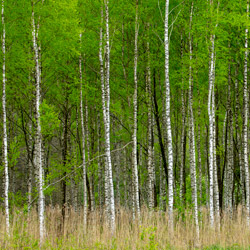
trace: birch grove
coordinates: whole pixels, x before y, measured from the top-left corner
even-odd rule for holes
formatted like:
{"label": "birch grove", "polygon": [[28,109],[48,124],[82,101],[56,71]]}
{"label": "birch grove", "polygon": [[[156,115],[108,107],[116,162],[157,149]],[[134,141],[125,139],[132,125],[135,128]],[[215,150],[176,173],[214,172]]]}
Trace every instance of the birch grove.
{"label": "birch grove", "polygon": [[248,72],[249,68],[249,0],[243,1],[161,1],[91,0],[17,1],[2,1],[1,33],[2,49],[0,62],[2,70],[0,141],[2,148],[0,155],[1,165],[0,205],[3,211],[0,238],[0,248],[22,247],[20,242],[35,242],[24,247],[59,248],[71,246],[81,248],[146,248],[156,246],[161,250],[167,247],[180,248],[210,247],[207,242],[216,247],[225,249],[235,245],[246,249],[250,243],[249,231],[250,217],[249,149],[250,145]]}

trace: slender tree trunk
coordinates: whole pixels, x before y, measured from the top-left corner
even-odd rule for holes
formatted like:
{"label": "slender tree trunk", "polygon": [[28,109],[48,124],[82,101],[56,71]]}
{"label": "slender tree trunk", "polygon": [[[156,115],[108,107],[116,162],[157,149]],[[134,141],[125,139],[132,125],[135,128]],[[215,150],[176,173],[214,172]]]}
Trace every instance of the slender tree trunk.
{"label": "slender tree trunk", "polygon": [[38,187],[39,199],[38,203],[39,209],[39,224],[40,240],[40,244],[42,244],[44,240],[45,234],[45,217],[44,213],[45,211],[45,201],[43,189],[44,180],[43,176],[42,155],[42,136],[41,132],[40,111],[40,97],[41,99],[40,92],[40,76],[41,74],[40,69],[39,54],[36,36],[36,29],[34,13],[33,6],[32,7],[32,27],[33,47],[35,54],[36,77],[36,102],[35,106],[36,112],[36,128],[35,149],[35,156],[36,154],[35,161],[36,167],[38,171]]}
{"label": "slender tree trunk", "polygon": [[191,180],[192,198],[192,202],[194,206],[194,215],[196,230],[196,236],[199,243],[199,232],[198,211],[197,190],[196,171],[196,167],[195,148],[195,144],[194,125],[193,104],[193,87],[192,66],[192,40],[191,29],[192,25],[193,9],[193,4],[192,2],[190,17],[190,22],[189,43],[190,56],[189,77],[189,135],[190,163],[190,170]]}
{"label": "slender tree trunk", "polygon": [[209,185],[209,197],[210,223],[211,227],[214,227],[214,146],[213,139],[214,141],[213,126],[213,104],[212,99],[214,84],[214,56],[214,43],[215,37],[213,34],[211,37],[211,48],[210,53],[211,53],[210,57],[211,57],[210,61],[209,74],[209,87],[208,102],[208,106],[209,126],[209,178],[210,176]]}
{"label": "slender tree trunk", "polygon": [[133,201],[134,209],[133,209],[137,214],[137,218],[140,219],[140,214],[139,193],[139,184],[138,177],[137,156],[137,108],[138,110],[137,104],[138,106],[137,99],[137,86],[138,82],[137,77],[137,72],[138,52],[138,34],[139,30],[138,17],[138,0],[136,0],[136,7],[135,28],[135,38],[134,59],[134,87],[133,108],[133,133],[132,137],[133,145],[132,157],[133,173],[133,190],[134,188],[133,197]]}
{"label": "slender tree trunk", "polygon": [[161,156],[159,153],[159,160],[160,176],[160,204],[159,202],[160,206],[160,209],[164,211],[166,211],[166,178],[164,169]]}
{"label": "slender tree trunk", "polygon": [[10,235],[10,231],[9,212],[9,195],[8,197],[9,189],[9,183],[8,162],[8,145],[7,128],[6,107],[6,67],[5,60],[6,56],[5,41],[5,28],[4,7],[4,0],[2,0],[2,26],[3,32],[2,43],[3,63],[3,70],[2,74],[3,80],[3,94],[2,98],[3,118],[3,151],[4,171],[4,178],[5,176],[4,185],[4,198],[6,222],[6,231],[8,236]]}
{"label": "slender tree trunk", "polygon": [[231,216],[232,216],[233,208],[233,202],[232,204],[233,196],[233,181],[234,173],[233,169],[234,165],[233,158],[233,118],[232,109],[231,104],[232,106],[231,99],[231,67],[229,64],[228,81],[228,93],[227,114],[228,123],[227,121],[228,130],[227,128],[228,134],[227,139],[227,143],[226,148],[227,146],[227,151],[226,158],[227,156],[226,164],[224,184],[224,188],[225,192],[224,191],[225,197],[224,199],[225,203],[225,209],[227,213]]}
{"label": "slender tree trunk", "polygon": [[[85,133],[87,144],[87,161],[89,161],[90,157],[90,137],[88,123],[89,125],[89,118],[88,105],[86,97],[85,98]],[[95,201],[94,197],[93,182],[92,173],[90,169],[90,163],[86,163],[86,171],[88,168],[89,175],[88,173],[89,179],[90,185],[89,183],[90,191],[90,195],[89,199],[90,201],[89,208],[92,213],[94,210],[94,205]]]}
{"label": "slender tree trunk", "polygon": [[[99,204],[99,208],[102,209],[103,205],[103,171],[102,162],[99,156],[98,158],[98,192]],[[97,118],[97,135],[98,139],[97,146],[98,155],[102,154],[101,153],[101,139],[100,141],[101,135],[100,117],[100,113],[98,111]]]}
{"label": "slender tree trunk", "polygon": [[[105,16],[106,30],[105,61],[105,78],[102,85],[102,89],[103,111],[104,120],[105,142],[105,153],[106,157],[105,176],[105,183],[106,181],[105,195],[106,199],[105,200],[107,208],[107,217],[112,234],[115,232],[115,210],[114,193],[112,173],[111,153],[110,146],[110,88],[109,84],[110,76],[110,55],[109,32],[109,0],[105,0]],[[104,60],[101,59],[102,53],[99,54],[100,62]],[[102,48],[101,43],[99,48]],[[101,79],[103,74],[101,73]],[[100,64],[103,65],[103,63]],[[100,67],[103,68],[103,66]]]}
{"label": "slender tree trunk", "polygon": [[215,71],[215,67],[216,57],[214,54],[214,59],[213,68],[214,66],[213,73],[213,80],[212,99],[212,108],[213,126],[213,171],[214,177],[213,175],[214,181],[213,189],[214,187],[214,204],[216,220],[216,224],[218,227],[219,229],[220,225],[220,219],[219,200],[219,190],[218,183],[217,160],[216,155],[217,157],[216,146],[216,132],[215,113]]}
{"label": "slender tree trunk", "polygon": [[[245,52],[244,69],[244,73],[243,94],[243,144],[242,142],[243,149],[244,160],[245,176],[246,196],[246,209],[247,217],[246,215],[247,224],[249,227],[250,219],[249,215],[250,209],[250,202],[249,177],[249,173],[248,152],[248,100],[248,76],[247,78],[248,70],[248,25],[245,31]],[[249,11],[249,1],[247,1],[247,19],[248,21]]]}
{"label": "slender tree trunk", "polygon": [[[101,6],[101,19],[100,36],[99,51],[100,71],[101,82],[102,94],[103,117],[104,121],[104,131],[105,135],[106,136],[106,129],[107,131],[106,124],[107,117],[106,108],[106,100],[105,93],[106,95],[105,78],[104,66],[103,55],[103,18],[103,6]],[[109,192],[109,184],[108,179],[107,164],[107,156],[105,156],[105,162],[104,175],[105,175],[104,182],[104,187],[105,193],[104,191],[105,212],[107,217],[108,217],[109,209],[109,196],[108,198]],[[106,142],[107,141],[105,141],[105,154],[106,152]],[[105,136],[105,139],[106,140],[106,138]]]}
{"label": "slender tree trunk", "polygon": [[[199,198],[199,209],[201,213],[202,203],[202,176],[203,178],[202,173],[202,167],[201,150],[201,127],[199,122],[198,127],[197,144],[198,161],[199,178],[198,181]],[[199,119],[200,117],[200,107],[199,109]]]}
{"label": "slender tree trunk", "polygon": [[[27,131],[29,132],[28,139],[28,212],[30,212],[31,204],[32,200],[32,181],[33,173],[32,154],[32,123],[31,119],[28,123],[29,130]],[[31,116],[32,118],[32,112],[30,112]]]}
{"label": "slender tree trunk", "polygon": [[165,21],[164,46],[165,44],[165,85],[166,97],[165,95],[166,101],[165,109],[166,117],[166,126],[168,139],[167,137],[168,162],[168,206],[169,218],[170,230],[173,231],[173,220],[174,222],[173,213],[173,201],[174,203],[173,188],[174,179],[173,172],[173,156],[172,137],[171,122],[170,101],[170,92],[169,71],[169,33],[168,35],[169,29],[168,21],[169,9],[169,0],[166,0]]}
{"label": "slender tree trunk", "polygon": [[[148,194],[149,208],[151,211],[154,207],[154,184],[155,180],[154,175],[155,177],[153,162],[153,148],[152,127],[152,120],[151,99],[151,86],[150,57],[150,52],[149,41],[147,41],[147,55],[148,59],[146,73],[146,91],[147,95],[146,97],[148,116],[148,150],[147,151],[148,155],[147,159],[148,175],[149,179],[148,184],[149,184],[148,189]],[[148,25],[148,30],[149,28],[149,23]]]}
{"label": "slender tree trunk", "polygon": [[165,173],[166,183],[167,181],[168,172],[167,169],[167,163],[165,149],[163,142],[163,138],[164,139],[162,135],[160,123],[160,117],[159,110],[156,93],[156,73],[154,69],[153,79],[153,83],[154,89],[153,95],[155,111],[155,120],[156,122],[158,135],[160,147],[163,163],[163,168]]}
{"label": "slender tree trunk", "polygon": [[[80,82],[80,113],[81,121],[82,139],[82,160],[83,178],[83,220],[84,228],[86,231],[87,221],[87,189],[86,172],[86,168],[85,149],[85,133],[84,118],[83,113],[84,115],[83,104],[83,85],[82,80],[83,82],[82,71],[82,58],[80,54],[79,62],[79,66]],[[82,41],[82,33],[80,33],[80,44]]]}

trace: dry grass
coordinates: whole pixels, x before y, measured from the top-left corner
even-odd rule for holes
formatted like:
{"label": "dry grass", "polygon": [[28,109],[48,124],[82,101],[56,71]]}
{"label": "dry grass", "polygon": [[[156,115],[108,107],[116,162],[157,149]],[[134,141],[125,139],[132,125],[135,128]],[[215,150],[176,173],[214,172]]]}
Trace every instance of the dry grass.
{"label": "dry grass", "polygon": [[[175,226],[175,231],[171,234],[168,229],[168,221],[167,214],[162,212],[150,212],[146,209],[142,209],[141,220],[140,224],[132,221],[131,213],[124,209],[120,209],[117,218],[116,234],[112,236],[109,231],[102,222],[102,218],[99,212],[97,211],[89,215],[88,227],[86,232],[84,232],[82,213],[68,209],[64,230],[61,227],[61,210],[58,208],[47,208],[46,213],[46,219],[47,237],[42,249],[143,249],[193,249],[197,248],[202,249],[250,249],[250,229],[247,229],[246,221],[241,208],[236,211],[232,220],[227,216],[222,217],[220,230],[212,230],[209,225],[208,212],[204,209],[200,218],[200,241],[196,240],[195,235],[195,229],[192,217],[192,213],[186,212],[181,217],[176,215]],[[28,215],[16,209],[11,218],[11,235],[9,239],[5,233],[5,224],[3,212],[0,213],[0,249],[39,249],[39,237],[37,212],[34,210]]]}

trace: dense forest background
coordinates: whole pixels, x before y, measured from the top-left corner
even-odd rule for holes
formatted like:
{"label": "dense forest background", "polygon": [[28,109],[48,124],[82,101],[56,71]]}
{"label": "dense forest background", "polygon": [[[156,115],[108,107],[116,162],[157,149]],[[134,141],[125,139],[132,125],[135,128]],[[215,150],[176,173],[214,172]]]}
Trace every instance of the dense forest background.
{"label": "dense forest background", "polygon": [[104,0],[59,0],[17,1],[9,0],[2,3],[2,16],[0,30],[2,37],[2,49],[0,53],[0,65],[4,65],[1,88],[3,95],[1,109],[0,136],[1,180],[0,191],[2,207],[12,212],[16,208],[23,208],[29,211],[38,205],[40,220],[40,237],[44,238],[41,229],[43,206],[60,207],[63,225],[67,211],[71,207],[77,212],[84,210],[84,225],[92,213],[104,210],[111,229],[115,230],[115,216],[119,215],[121,208],[131,212],[131,220],[140,220],[141,209],[146,207],[151,211],[168,211],[170,229],[174,226],[173,211],[177,211],[177,218],[187,210],[192,211],[197,239],[199,239],[199,223],[203,208],[208,210],[207,217],[212,228],[219,225],[224,213],[232,218],[237,207],[241,207],[249,225],[249,138],[249,125],[248,50],[249,2],[240,0],[235,1],[157,0]]}

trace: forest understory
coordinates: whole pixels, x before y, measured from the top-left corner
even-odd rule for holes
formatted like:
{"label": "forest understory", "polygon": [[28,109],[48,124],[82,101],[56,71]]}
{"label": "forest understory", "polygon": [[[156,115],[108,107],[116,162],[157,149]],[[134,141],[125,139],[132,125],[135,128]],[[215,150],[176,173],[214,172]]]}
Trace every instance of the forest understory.
{"label": "forest understory", "polygon": [[82,210],[77,212],[71,208],[67,208],[65,223],[62,227],[61,207],[52,208],[47,206],[46,213],[46,239],[41,248],[39,245],[39,234],[38,215],[36,209],[34,209],[28,213],[22,210],[15,209],[11,215],[11,229],[9,238],[6,234],[3,212],[0,215],[0,249],[78,249],[98,249],[102,250],[143,249],[147,250],[190,249],[223,250],[250,249],[250,231],[247,226],[243,208],[240,206],[235,210],[232,218],[225,214],[221,216],[220,227],[216,224],[215,229],[212,229],[209,222],[209,211],[204,207],[200,216],[200,240],[197,242],[195,227],[191,210],[186,210],[182,213],[174,211],[175,219],[174,232],[169,231],[167,213],[162,211],[150,211],[146,208],[142,208],[141,213],[141,222],[133,221],[132,215],[130,211],[120,207],[116,212],[116,230],[113,236],[105,225],[103,213],[97,209],[96,211],[88,213],[88,222],[87,229],[84,230]]}

